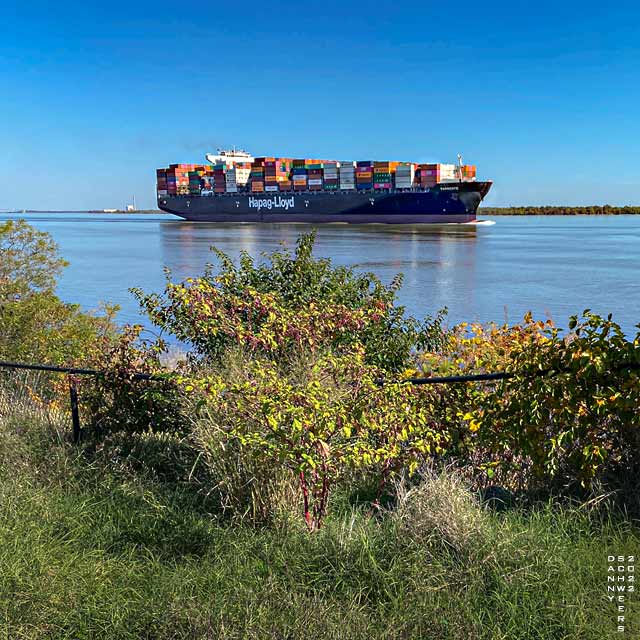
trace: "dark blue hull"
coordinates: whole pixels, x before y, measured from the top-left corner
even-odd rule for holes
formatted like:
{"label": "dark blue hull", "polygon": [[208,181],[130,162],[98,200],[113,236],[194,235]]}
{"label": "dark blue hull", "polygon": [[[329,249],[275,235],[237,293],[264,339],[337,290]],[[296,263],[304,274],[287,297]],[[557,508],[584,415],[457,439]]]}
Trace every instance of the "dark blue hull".
{"label": "dark blue hull", "polygon": [[160,209],[192,221],[221,222],[266,222],[345,223],[362,224],[375,223],[398,224],[443,223],[462,223],[475,221],[479,204],[490,189],[492,182],[442,183],[432,188],[407,191],[322,191],[250,193],[229,193],[206,196],[160,196],[157,203]]}

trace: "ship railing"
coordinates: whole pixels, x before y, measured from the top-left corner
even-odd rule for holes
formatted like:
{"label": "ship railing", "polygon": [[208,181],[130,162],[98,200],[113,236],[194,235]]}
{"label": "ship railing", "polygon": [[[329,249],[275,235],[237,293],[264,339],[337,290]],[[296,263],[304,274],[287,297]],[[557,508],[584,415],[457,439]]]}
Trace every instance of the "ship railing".
{"label": "ship railing", "polygon": [[[363,194],[367,193],[371,194],[394,193],[421,193],[429,190],[432,187],[413,187],[415,188],[385,189],[360,189],[312,190],[296,191],[292,190],[286,191],[268,191],[254,192],[250,190],[245,190],[234,192],[226,192],[220,193],[208,192],[196,194],[175,194],[159,195],[158,198],[162,198],[175,196],[190,197],[222,197],[235,195],[242,196],[248,195],[257,196],[266,196],[271,194],[312,195],[314,196],[322,194],[351,194],[356,193]],[[457,183],[441,183],[444,184],[459,184]]]}

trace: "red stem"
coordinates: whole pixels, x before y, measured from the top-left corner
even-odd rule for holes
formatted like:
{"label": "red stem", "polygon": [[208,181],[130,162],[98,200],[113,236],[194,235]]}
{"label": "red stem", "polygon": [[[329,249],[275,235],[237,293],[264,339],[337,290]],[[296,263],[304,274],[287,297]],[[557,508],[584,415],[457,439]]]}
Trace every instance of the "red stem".
{"label": "red stem", "polygon": [[321,526],[321,522],[324,516],[326,511],[326,507],[328,499],[328,480],[327,475],[326,464],[323,464],[323,474],[322,491],[320,503],[318,519],[317,526],[318,530]]}
{"label": "red stem", "polygon": [[313,527],[309,511],[308,500],[308,490],[306,482],[303,471],[300,471],[299,478],[300,476],[300,483],[303,494],[304,512],[304,516],[306,524],[309,530],[312,531]]}

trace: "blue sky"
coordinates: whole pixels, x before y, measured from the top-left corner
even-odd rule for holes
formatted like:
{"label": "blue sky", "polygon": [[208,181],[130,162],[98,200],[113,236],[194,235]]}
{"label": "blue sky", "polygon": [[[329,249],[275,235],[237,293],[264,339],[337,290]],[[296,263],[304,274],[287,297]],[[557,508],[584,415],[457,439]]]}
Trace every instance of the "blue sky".
{"label": "blue sky", "polygon": [[32,2],[4,8],[0,30],[0,208],[74,209],[120,207],[135,194],[139,206],[154,206],[154,168],[173,162],[200,162],[205,152],[236,144],[255,154],[454,162],[458,151],[496,184],[486,204],[640,204],[637,187],[640,183],[640,8],[632,2],[445,2],[267,2],[221,3],[111,2],[98,5],[69,1],[61,3]]}

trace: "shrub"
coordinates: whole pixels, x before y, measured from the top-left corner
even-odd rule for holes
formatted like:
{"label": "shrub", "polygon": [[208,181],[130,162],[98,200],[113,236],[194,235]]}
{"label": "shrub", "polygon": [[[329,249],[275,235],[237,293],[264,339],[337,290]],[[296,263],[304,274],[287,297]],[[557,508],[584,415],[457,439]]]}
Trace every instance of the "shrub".
{"label": "shrub", "polygon": [[11,301],[21,300],[38,292],[51,292],[55,289],[57,277],[67,263],[58,256],[58,247],[48,233],[38,231],[24,220],[9,220],[0,224],[0,304]]}
{"label": "shrub", "polygon": [[428,320],[422,325],[414,319],[404,317],[404,308],[395,304],[396,293],[401,283],[400,275],[387,287],[373,273],[359,274],[347,267],[333,267],[329,259],[313,259],[312,252],[315,234],[301,236],[293,255],[286,249],[272,253],[267,264],[255,264],[251,256],[243,252],[238,266],[224,253],[214,250],[222,265],[216,276],[209,266],[203,276],[177,284],[168,281],[164,295],[146,294],[137,289],[132,290],[154,324],[194,347],[200,357],[212,362],[222,357],[226,349],[238,345],[274,357],[285,354],[292,348],[349,349],[352,345],[363,344],[367,362],[389,371],[402,371],[416,345],[434,340],[441,326]]}
{"label": "shrub", "polygon": [[498,479],[513,488],[555,490],[576,489],[593,491],[598,487],[621,488],[627,500],[633,496],[625,479],[638,478],[640,454],[639,432],[635,426],[635,413],[640,405],[638,368],[640,361],[640,339],[630,342],[610,317],[604,319],[586,310],[581,319],[573,317],[570,322],[570,333],[564,337],[551,321],[536,321],[528,313],[521,325],[509,326],[462,324],[447,333],[445,349],[437,352],[424,351],[418,354],[416,370],[407,372],[414,375],[452,375],[507,371],[514,376],[506,381],[451,385],[447,395],[466,427],[457,431],[463,438],[448,450],[468,469],[473,464],[480,473],[475,479],[480,483]]}
{"label": "shrub", "polygon": [[541,482],[559,485],[578,485],[588,489],[596,481],[600,483],[613,479],[621,480],[630,474],[637,479],[640,466],[640,433],[637,427],[637,411],[640,404],[640,333],[633,342],[626,340],[619,326],[609,317],[604,319],[587,310],[580,321],[575,315],[568,324],[573,333],[563,338],[556,327],[539,327],[544,339],[524,342],[512,350],[509,368],[514,374],[513,378],[503,383],[490,401],[483,402],[478,413],[480,441],[488,443],[494,450],[514,450],[531,461],[533,475]]}
{"label": "shrub", "polygon": [[151,344],[140,340],[141,326],[137,325],[124,328],[116,344],[104,343],[101,349],[101,375],[83,379],[81,397],[84,409],[88,413],[94,435],[100,438],[112,433],[135,434],[149,431],[182,435],[187,432],[189,423],[183,394],[174,377],[160,364],[160,357],[166,346],[161,342]]}
{"label": "shrub", "polygon": [[203,398],[205,412],[195,429],[195,441],[209,460],[215,460],[221,449],[249,460],[244,468],[286,469],[291,479],[297,478],[305,522],[311,531],[319,528],[327,511],[330,494],[335,485],[359,472],[378,479],[377,501],[389,479],[402,470],[413,471],[427,458],[444,452],[450,439],[446,429],[432,420],[424,390],[407,384],[398,383],[381,386],[376,383],[381,371],[365,363],[363,348],[344,355],[324,355],[310,359],[303,378],[292,375],[268,360],[251,359],[246,364],[243,379],[228,383],[221,374],[182,379],[185,389]]}
{"label": "shrub", "polygon": [[102,315],[83,313],[78,305],[64,303],[54,293],[58,275],[67,263],[57,255],[57,246],[49,234],[38,231],[22,220],[0,223],[0,358],[30,363],[41,363],[59,365],[86,365],[95,361],[97,355],[95,345],[106,339],[113,339],[117,331],[113,321],[117,307],[106,307]]}

